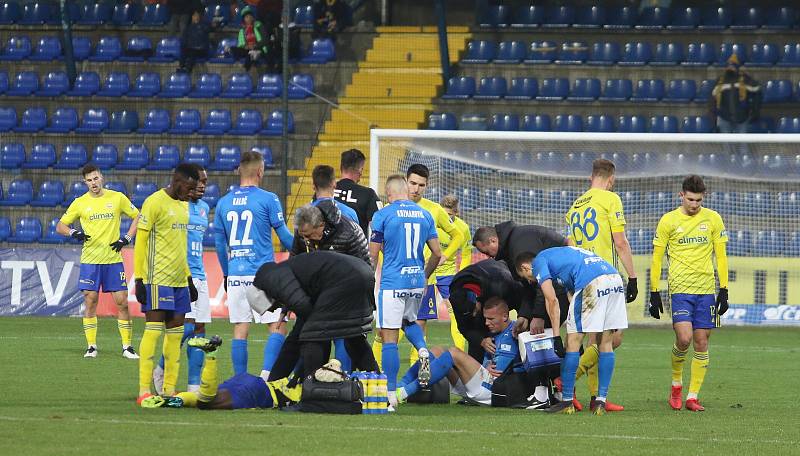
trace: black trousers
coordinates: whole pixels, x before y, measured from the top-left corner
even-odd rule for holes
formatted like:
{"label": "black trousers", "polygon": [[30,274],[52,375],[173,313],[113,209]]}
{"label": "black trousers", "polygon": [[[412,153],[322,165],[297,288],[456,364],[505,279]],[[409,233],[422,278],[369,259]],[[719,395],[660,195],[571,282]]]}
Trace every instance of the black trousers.
{"label": "black trousers", "polygon": [[207,49],[202,49],[182,48],[179,63],[180,68],[184,69],[187,73],[191,73],[193,67],[198,60],[202,60],[207,59],[209,53]]}

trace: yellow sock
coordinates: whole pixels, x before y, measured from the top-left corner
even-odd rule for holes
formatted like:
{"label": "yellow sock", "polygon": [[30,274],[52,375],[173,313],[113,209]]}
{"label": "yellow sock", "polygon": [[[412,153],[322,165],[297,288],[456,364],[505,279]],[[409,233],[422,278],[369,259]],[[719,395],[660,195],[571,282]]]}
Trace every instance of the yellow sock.
{"label": "yellow sock", "polygon": [[692,361],[690,381],[689,392],[687,396],[687,399],[695,398],[696,399],[704,380],[707,370],[709,362],[709,354],[707,350],[706,352],[695,352]]}
{"label": "yellow sock", "polygon": [[201,374],[201,383],[198,396],[198,400],[202,402],[211,402],[216,396],[218,389],[218,373],[216,357],[211,357],[207,356]]}
{"label": "yellow sock", "polygon": [[576,373],[576,380],[580,378],[588,373],[592,367],[597,365],[599,358],[599,352],[596,344],[592,344],[587,347],[586,348],[583,355],[580,357],[579,362],[578,369]]}
{"label": "yellow sock", "polygon": [[123,348],[131,346],[132,336],[132,324],[131,320],[119,320],[118,318],[117,322]]}
{"label": "yellow sock", "polygon": [[175,394],[175,389],[178,377],[180,366],[181,347],[180,345],[184,330],[183,324],[180,326],[166,329],[166,334],[163,346],[164,364],[164,373],[163,394],[167,396],[171,396]]}
{"label": "yellow sock", "polygon": [[419,357],[418,358],[418,353],[415,347],[411,346],[409,357],[409,366],[411,366],[418,361]]}
{"label": "yellow sock", "polygon": [[164,322],[146,322],[145,329],[141,341],[139,349],[140,358],[139,361],[139,395],[150,393],[150,386],[152,379],[152,374],[154,362],[154,357],[157,345],[161,336],[164,326]]}
{"label": "yellow sock", "polygon": [[194,392],[180,392],[175,395],[183,400],[184,407],[196,407],[198,399],[198,394]]}
{"label": "yellow sock", "polygon": [[85,318],[84,316],[83,321],[83,328],[85,336],[87,342],[87,346],[97,346],[96,338],[97,334],[97,317]]}
{"label": "yellow sock", "polygon": [[378,365],[382,367],[382,339],[377,329],[376,331],[372,345],[372,349],[373,355]]}
{"label": "yellow sock", "polygon": [[683,370],[684,364],[686,357],[688,349],[681,351],[674,343],[672,350],[671,358],[672,378],[672,386],[678,386],[682,384]]}
{"label": "yellow sock", "polygon": [[448,312],[450,320],[450,333],[455,347],[456,347],[463,351],[466,351],[466,340],[463,335],[459,332],[456,320],[453,313],[452,308],[448,305]]}

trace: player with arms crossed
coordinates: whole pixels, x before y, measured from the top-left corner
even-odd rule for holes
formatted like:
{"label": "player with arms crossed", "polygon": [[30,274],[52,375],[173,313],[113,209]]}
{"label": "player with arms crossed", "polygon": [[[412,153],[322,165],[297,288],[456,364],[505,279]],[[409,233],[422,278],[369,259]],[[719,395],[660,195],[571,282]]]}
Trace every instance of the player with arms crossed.
{"label": "player with arms crossed", "polygon": [[216,206],[214,223],[216,251],[224,277],[230,321],[234,326],[231,354],[235,374],[246,372],[248,361],[247,340],[250,322],[269,324],[270,335],[264,348],[263,363],[261,376],[266,380],[284,342],[286,331],[285,325],[280,320],[280,310],[259,315],[254,314],[247,301],[245,292],[260,266],[267,262],[274,262],[274,252],[272,240],[272,229],[276,232],[284,248],[291,250],[293,238],[285,223],[281,206],[277,196],[259,187],[264,175],[264,161],[262,155],[253,150],[242,154],[238,170],[240,177],[240,186],[222,197]]}
{"label": "player with arms crossed", "polygon": [[[570,244],[593,252],[611,264],[618,270],[620,261],[628,275],[628,281],[626,291],[626,302],[631,302],[636,299],[638,292],[636,273],[633,264],[631,248],[625,233],[625,220],[621,198],[612,191],[615,181],[615,164],[607,159],[598,159],[593,162],[590,188],[574,202],[566,215],[568,238]],[[597,370],[598,354],[597,341],[590,333],[589,344],[581,358],[578,371],[578,379],[586,373],[592,400],[590,408],[594,408],[594,398],[598,393],[598,374]],[[616,350],[622,344],[622,330],[613,333],[613,346]],[[622,411],[625,407],[606,401],[606,411]]]}
{"label": "player with arms crossed", "polygon": [[[82,291],[84,298],[84,310],[83,325],[87,346],[84,358],[95,358],[97,354],[97,321],[96,312],[100,287],[105,292],[110,292],[118,310],[118,328],[122,342],[122,354],[125,358],[134,359],[139,358],[131,344],[132,325],[129,313],[127,299],[127,282],[120,252],[123,246],[128,245],[136,232],[138,211],[124,194],[103,188],[104,178],[96,166],[89,164],[82,168],[82,175],[88,188],[87,192],[73,201],[56,226],[56,231],[60,234],[71,237],[83,243],[78,288]],[[134,220],[125,236],[120,236],[120,223],[122,213]],[[74,229],[68,226],[78,219],[82,229]]]}
{"label": "player with arms crossed", "polygon": [[611,336],[613,331],[627,328],[627,312],[625,302],[625,289],[620,275],[612,265],[592,252],[574,247],[553,247],[540,252],[534,257],[533,253],[527,252],[519,255],[515,262],[518,274],[529,281],[538,283],[544,296],[547,312],[551,321],[560,321],[560,307],[553,284],[557,283],[563,286],[571,296],[571,300],[566,322],[567,336],[566,352],[562,365],[562,401],[551,407],[548,412],[572,414],[576,411],[573,401],[575,380],[579,362],[579,351],[584,334],[603,334],[599,339],[599,386],[593,414],[601,415],[606,412],[606,399],[614,370],[615,358]]}
{"label": "player with arms crossed", "polygon": [[[704,408],[697,400],[709,363],[708,342],[712,328],[718,327],[718,318],[728,310],[728,263],[726,253],[727,234],[721,216],[715,211],[702,207],[706,188],[701,176],[691,175],[683,179],[680,207],[663,215],[658,224],[653,242],[654,250],[651,266],[650,280],[651,284],[650,313],[654,318],[659,319],[664,310],[659,289],[664,253],[669,259],[668,278],[669,292],[671,296],[673,327],[676,337],[672,350],[672,387],[669,404],[675,411],[682,408],[682,383],[683,367],[690,342],[694,347],[689,390],[686,402],[686,410],[703,412]],[[712,252],[716,258],[720,289],[714,301],[715,282]]]}
{"label": "player with arms crossed", "polygon": [[[387,179],[385,190],[390,203],[373,216],[370,252],[373,266],[377,264],[379,253],[383,250],[383,263],[377,309],[377,326],[384,342],[382,348],[382,367],[387,376],[389,402],[394,408],[397,404],[396,385],[400,364],[397,343],[401,326],[409,340],[419,352],[420,362],[420,379],[425,387],[430,377],[430,359],[422,329],[416,322],[426,281],[440,262],[441,252],[434,220],[429,213],[413,202],[408,200],[408,189],[405,178],[401,175],[392,175]],[[424,258],[424,248],[427,244],[431,253],[426,264]]]}

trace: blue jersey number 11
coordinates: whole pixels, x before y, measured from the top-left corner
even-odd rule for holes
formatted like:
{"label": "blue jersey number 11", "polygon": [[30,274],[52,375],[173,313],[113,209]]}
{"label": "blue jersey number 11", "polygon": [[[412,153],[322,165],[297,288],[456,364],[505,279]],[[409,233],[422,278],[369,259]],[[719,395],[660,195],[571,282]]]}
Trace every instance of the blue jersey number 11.
{"label": "blue jersey number 11", "polygon": [[406,259],[418,259],[418,249],[420,241],[420,230],[421,232],[420,224],[416,223],[404,223],[406,246]]}

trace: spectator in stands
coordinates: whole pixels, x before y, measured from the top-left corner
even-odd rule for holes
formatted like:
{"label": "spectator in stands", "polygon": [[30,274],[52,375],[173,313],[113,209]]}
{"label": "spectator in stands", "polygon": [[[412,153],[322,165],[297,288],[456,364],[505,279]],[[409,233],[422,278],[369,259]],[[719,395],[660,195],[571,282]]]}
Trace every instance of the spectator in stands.
{"label": "spectator in stands", "polygon": [[262,8],[263,14],[262,19],[269,33],[274,33],[281,23],[281,18],[283,6],[283,0],[261,0],[263,5]]}
{"label": "spectator in stands", "polygon": [[212,27],[216,27],[221,23],[215,19],[210,25],[202,20],[202,11],[198,9],[192,13],[191,22],[185,29],[181,37],[181,53],[178,71],[180,73],[191,73],[193,67],[196,61],[208,58],[210,47],[210,41],[209,37]]}
{"label": "spectator in stands", "polygon": [[167,4],[170,14],[169,32],[170,36],[182,36],[189,25],[191,23],[193,12],[197,10],[203,11],[203,6],[199,0],[168,0]]}
{"label": "spectator in stands", "polygon": [[335,41],[335,35],[349,25],[348,23],[348,7],[343,0],[316,0],[314,4],[314,29],[313,38],[329,38]]}
{"label": "spectator in stands", "polygon": [[242,11],[242,25],[238,34],[238,43],[236,47],[230,47],[225,50],[237,59],[244,58],[245,60],[244,67],[247,72],[252,66],[265,58],[268,50],[269,36],[261,21],[256,19],[254,11],[251,7],[247,6]]}
{"label": "spectator in stands", "polygon": [[712,119],[716,119],[717,129],[720,133],[746,133],[750,131],[752,126],[759,118],[762,98],[761,85],[748,74],[741,70],[740,60],[736,54],[732,54],[728,61],[723,75],[718,79],[709,99],[710,111]]}

